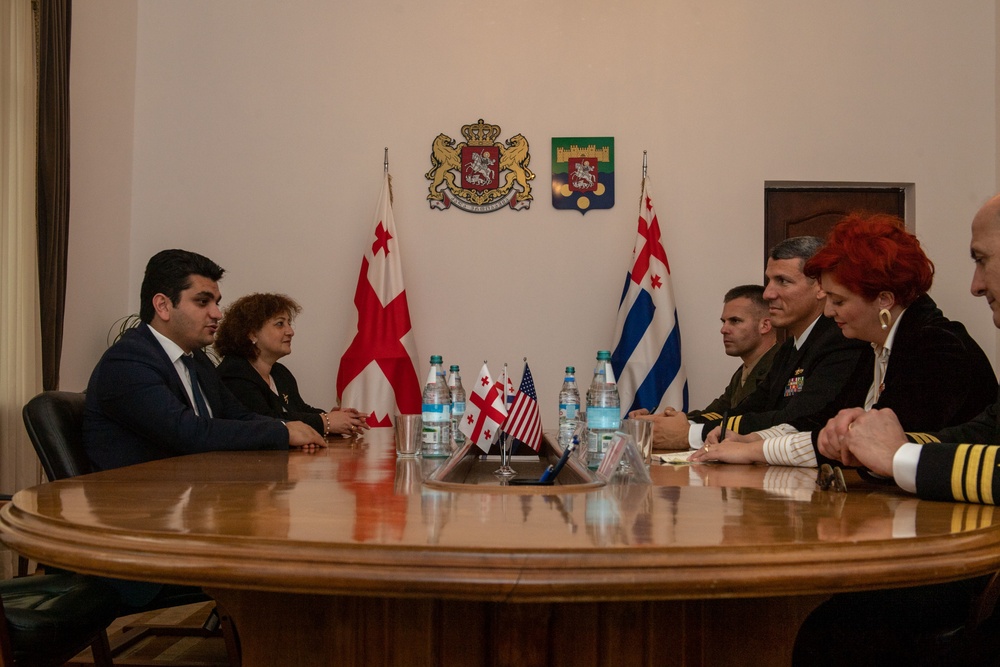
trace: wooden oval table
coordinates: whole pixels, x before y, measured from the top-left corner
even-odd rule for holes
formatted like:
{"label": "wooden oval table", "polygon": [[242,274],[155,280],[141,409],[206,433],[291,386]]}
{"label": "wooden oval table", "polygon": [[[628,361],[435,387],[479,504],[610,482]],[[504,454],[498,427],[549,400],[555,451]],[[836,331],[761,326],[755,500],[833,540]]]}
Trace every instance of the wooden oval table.
{"label": "wooden oval table", "polygon": [[[787,664],[798,623],[832,592],[939,582],[991,572],[1000,566],[1000,531],[992,507],[921,501],[890,487],[868,486],[849,473],[847,494],[816,489],[813,471],[760,466],[688,465],[651,467],[652,485],[610,485],[591,490],[474,485],[465,491],[443,490],[421,482],[438,462],[396,459],[389,432],[372,431],[365,441],[339,442],[316,454],[273,452],[213,453],[177,458],[45,484],[20,492],[0,512],[2,539],[15,550],[42,562],[83,572],[204,587],[233,615],[248,666],[303,665],[668,665]],[[542,464],[515,464],[536,475]]]}

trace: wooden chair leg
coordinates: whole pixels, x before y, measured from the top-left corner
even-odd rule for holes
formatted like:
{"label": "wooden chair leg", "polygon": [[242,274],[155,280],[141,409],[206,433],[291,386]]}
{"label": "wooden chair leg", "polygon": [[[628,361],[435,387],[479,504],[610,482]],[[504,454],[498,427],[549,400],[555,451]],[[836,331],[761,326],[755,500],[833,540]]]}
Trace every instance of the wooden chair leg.
{"label": "wooden chair leg", "polygon": [[239,638],[236,628],[231,616],[227,613],[225,609],[217,604],[216,609],[220,618],[221,632],[225,642],[228,659],[230,667],[242,667],[242,659]]}
{"label": "wooden chair leg", "polygon": [[2,599],[0,599],[0,667],[14,667],[14,663],[13,650],[9,633],[4,609]]}
{"label": "wooden chair leg", "polygon": [[968,630],[973,630],[992,615],[1000,598],[1000,570],[992,575],[984,589],[973,603],[973,607],[968,621],[966,626]]}
{"label": "wooden chair leg", "polygon": [[106,631],[102,631],[98,637],[91,643],[91,649],[95,667],[113,667],[113,659],[108,637]]}

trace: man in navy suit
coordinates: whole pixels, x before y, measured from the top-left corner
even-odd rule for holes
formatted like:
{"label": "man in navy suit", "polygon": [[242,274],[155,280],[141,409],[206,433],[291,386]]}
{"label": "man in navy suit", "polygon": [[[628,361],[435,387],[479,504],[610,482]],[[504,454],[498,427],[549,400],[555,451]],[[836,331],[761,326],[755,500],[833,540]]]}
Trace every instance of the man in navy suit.
{"label": "man in navy suit", "polygon": [[127,332],[105,352],[93,372],[87,390],[84,420],[84,446],[95,470],[104,470],[178,455],[217,450],[257,450],[296,447],[312,448],[325,446],[322,436],[303,422],[284,422],[250,413],[221,382],[202,347],[212,344],[221,315],[219,285],[224,269],[206,257],[183,250],[164,250],[149,259],[141,288],[140,318],[143,324]]}

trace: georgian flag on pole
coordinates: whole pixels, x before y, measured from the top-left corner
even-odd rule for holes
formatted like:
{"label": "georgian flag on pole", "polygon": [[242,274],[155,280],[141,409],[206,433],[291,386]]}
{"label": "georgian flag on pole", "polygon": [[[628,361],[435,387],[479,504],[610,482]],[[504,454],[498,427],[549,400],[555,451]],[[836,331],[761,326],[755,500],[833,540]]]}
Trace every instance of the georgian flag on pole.
{"label": "georgian flag on pole", "polygon": [[681,358],[681,341],[667,255],[662,243],[660,226],[653,205],[648,179],[644,173],[637,234],[630,270],[627,274],[619,307],[611,359],[613,370],[617,377],[622,415],[639,408],[645,408],[651,412],[659,411],[668,406],[684,411],[688,410],[688,386]]}
{"label": "georgian flag on pole", "polygon": [[337,377],[337,390],[339,403],[368,413],[367,423],[372,427],[391,426],[394,414],[419,414],[421,410],[421,390],[416,371],[416,352],[403,281],[397,236],[391,206],[391,186],[387,167],[376,210],[372,234],[366,242],[354,301],[357,311],[357,329],[353,339],[342,356]]}
{"label": "georgian flag on pole", "polygon": [[535,451],[539,451],[542,437],[542,429],[537,401],[537,394],[530,369],[525,359],[524,370],[519,388],[515,395],[506,420],[502,427],[503,431],[516,440],[522,442]]}
{"label": "georgian flag on pole", "polygon": [[492,380],[485,362],[476,379],[472,393],[467,399],[466,410],[458,429],[487,454],[496,438],[501,425],[507,417],[507,413],[502,382]]}

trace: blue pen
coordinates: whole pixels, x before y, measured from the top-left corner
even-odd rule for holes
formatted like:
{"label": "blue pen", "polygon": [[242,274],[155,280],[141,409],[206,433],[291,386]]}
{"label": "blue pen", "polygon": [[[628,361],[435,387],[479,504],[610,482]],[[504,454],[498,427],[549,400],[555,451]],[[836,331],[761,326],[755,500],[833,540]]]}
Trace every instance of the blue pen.
{"label": "blue pen", "polygon": [[540,477],[539,482],[550,482],[554,480],[568,460],[570,455],[576,448],[578,444],[578,438],[574,436],[573,441],[568,445],[555,465],[550,465]]}

